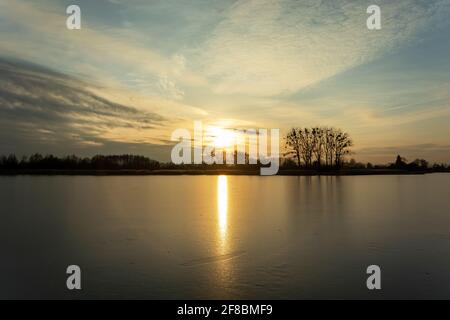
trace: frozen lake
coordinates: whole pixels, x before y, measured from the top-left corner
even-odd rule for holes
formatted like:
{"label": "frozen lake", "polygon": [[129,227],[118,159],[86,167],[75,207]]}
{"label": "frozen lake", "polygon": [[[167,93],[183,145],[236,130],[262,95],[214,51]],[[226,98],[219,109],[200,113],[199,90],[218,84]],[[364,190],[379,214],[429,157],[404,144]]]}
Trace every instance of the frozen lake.
{"label": "frozen lake", "polygon": [[[162,299],[241,299],[361,298],[450,298],[450,174],[430,174],[405,176],[283,177],[235,176],[146,176],[118,177],[34,176],[0,177],[0,298],[139,298]],[[66,267],[73,264],[82,268],[82,291],[76,292],[66,290]],[[382,272],[382,290],[376,292],[366,289],[366,268],[373,264],[380,265]]]}

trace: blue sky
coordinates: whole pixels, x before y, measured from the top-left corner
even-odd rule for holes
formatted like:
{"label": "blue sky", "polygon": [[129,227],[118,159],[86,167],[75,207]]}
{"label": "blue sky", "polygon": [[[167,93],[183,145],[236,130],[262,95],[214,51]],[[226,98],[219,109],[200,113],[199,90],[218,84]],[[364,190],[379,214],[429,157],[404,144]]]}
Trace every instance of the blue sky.
{"label": "blue sky", "polygon": [[[77,153],[82,154],[134,152],[167,161],[170,150],[168,143],[172,129],[180,127],[191,127],[194,120],[234,128],[279,128],[284,132],[293,126],[327,125],[339,127],[349,132],[355,141],[354,158],[361,161],[384,162],[392,160],[398,152],[409,159],[421,157],[440,162],[450,162],[450,0],[421,1],[405,0],[335,1],[289,0],[229,1],[224,0],[194,1],[117,1],[12,1],[0,0],[0,52],[2,72],[0,145],[2,152],[30,153],[43,150],[60,154]],[[70,4],[79,4],[82,12],[82,29],[70,31],[65,28],[65,8]],[[382,31],[369,31],[366,27],[366,8],[372,4],[380,5],[382,14]]]}

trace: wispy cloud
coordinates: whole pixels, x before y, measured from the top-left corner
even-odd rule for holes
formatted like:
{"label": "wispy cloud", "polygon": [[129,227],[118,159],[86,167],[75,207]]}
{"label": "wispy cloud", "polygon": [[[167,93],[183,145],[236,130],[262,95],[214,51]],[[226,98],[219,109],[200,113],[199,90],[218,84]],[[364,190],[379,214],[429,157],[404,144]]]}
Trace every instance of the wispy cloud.
{"label": "wispy cloud", "polygon": [[[6,2],[0,1],[0,50],[4,55],[15,56],[44,65],[55,67],[59,70],[100,83],[113,82],[117,85],[134,85],[137,90],[141,89],[151,95],[159,95],[161,91],[167,89],[164,93],[167,98],[178,98],[181,90],[177,87],[181,84],[197,85],[204,83],[203,79],[185,67],[184,58],[181,54],[165,55],[145,45],[147,40],[144,34],[129,31],[119,27],[107,29],[101,27],[95,28],[87,19],[83,20],[82,29],[75,31],[68,30],[65,26],[65,8],[60,5],[44,6],[29,2]],[[134,73],[141,79],[141,83],[127,83],[122,75],[126,73]],[[155,78],[157,81],[170,82],[171,86],[148,86],[148,83],[154,83]]]}
{"label": "wispy cloud", "polygon": [[38,140],[42,142],[52,143],[56,141],[64,145],[73,144],[92,146],[101,146],[108,142],[120,142],[132,144],[147,144],[158,143],[154,131],[164,125],[167,119],[160,115],[153,112],[146,112],[131,106],[120,104],[106,99],[92,92],[87,84],[74,78],[37,66],[24,62],[5,60],[0,60],[0,120],[3,129],[9,128],[9,134],[2,134],[0,143],[3,147],[12,138],[26,140],[33,136],[32,141]]}
{"label": "wispy cloud", "polygon": [[393,1],[371,1],[379,4],[382,9],[382,32],[370,31],[366,29],[366,13],[367,3],[341,0],[327,1],[252,0],[238,2],[229,10],[228,17],[217,26],[212,36],[201,50],[200,66],[206,77],[212,81],[216,92],[231,94],[241,93],[253,95],[275,95],[294,92],[307,86],[312,85],[354,67],[370,61],[413,40],[417,33],[432,25],[438,25],[450,8],[450,2],[443,0],[425,2],[405,0]]}

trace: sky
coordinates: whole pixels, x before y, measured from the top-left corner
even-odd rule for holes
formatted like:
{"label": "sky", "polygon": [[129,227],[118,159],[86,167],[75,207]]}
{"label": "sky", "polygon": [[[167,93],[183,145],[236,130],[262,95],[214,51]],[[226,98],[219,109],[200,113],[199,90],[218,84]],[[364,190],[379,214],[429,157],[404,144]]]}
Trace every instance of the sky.
{"label": "sky", "polygon": [[[57,155],[140,154],[168,162],[173,143],[169,139],[176,128],[192,129],[194,120],[222,128],[244,129],[257,128],[279,128],[284,135],[291,127],[330,126],[342,128],[354,139],[353,156],[358,162],[391,163],[398,153],[410,160],[423,157],[431,162],[450,162],[450,0],[371,0],[365,1],[321,0],[160,0],[99,0],[67,1],[45,0],[24,1],[0,0],[0,154],[52,153]],[[81,9],[81,30],[67,30],[66,7],[76,3]],[[367,30],[367,6],[380,5],[382,30]]]}

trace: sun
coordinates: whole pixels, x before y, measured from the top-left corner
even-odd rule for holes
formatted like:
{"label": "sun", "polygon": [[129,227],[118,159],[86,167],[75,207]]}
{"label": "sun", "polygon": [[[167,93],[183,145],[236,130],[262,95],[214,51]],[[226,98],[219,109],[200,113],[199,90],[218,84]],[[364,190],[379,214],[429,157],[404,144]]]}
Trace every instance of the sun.
{"label": "sun", "polygon": [[232,130],[222,128],[218,127],[210,127],[208,130],[208,135],[210,138],[214,147],[222,149],[226,149],[230,148],[234,146],[236,141],[236,135],[234,131]]}

